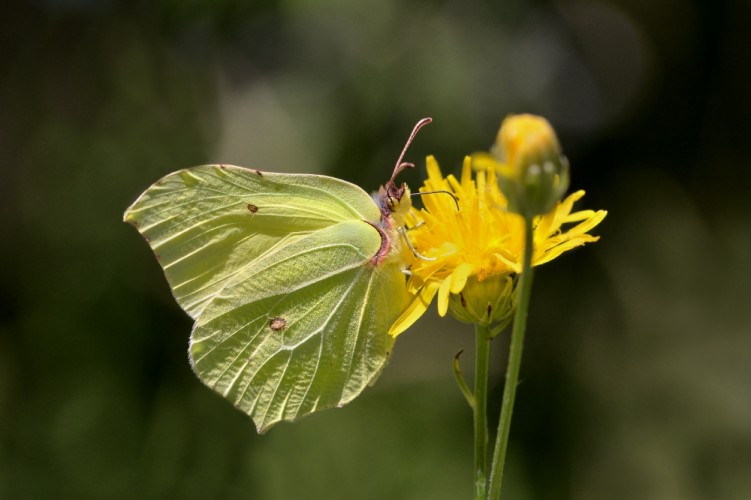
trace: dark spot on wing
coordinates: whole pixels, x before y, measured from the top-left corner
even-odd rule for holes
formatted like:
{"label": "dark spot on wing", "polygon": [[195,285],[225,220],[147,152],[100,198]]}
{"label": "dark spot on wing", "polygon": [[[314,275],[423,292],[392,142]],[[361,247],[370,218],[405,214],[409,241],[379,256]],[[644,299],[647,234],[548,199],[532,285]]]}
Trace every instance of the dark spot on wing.
{"label": "dark spot on wing", "polygon": [[247,205],[248,210],[252,213],[254,214],[257,213],[258,209],[258,208],[256,205],[249,203]]}
{"label": "dark spot on wing", "polygon": [[271,330],[275,332],[280,332],[286,329],[287,323],[285,319],[281,317],[276,317],[271,319],[269,325]]}

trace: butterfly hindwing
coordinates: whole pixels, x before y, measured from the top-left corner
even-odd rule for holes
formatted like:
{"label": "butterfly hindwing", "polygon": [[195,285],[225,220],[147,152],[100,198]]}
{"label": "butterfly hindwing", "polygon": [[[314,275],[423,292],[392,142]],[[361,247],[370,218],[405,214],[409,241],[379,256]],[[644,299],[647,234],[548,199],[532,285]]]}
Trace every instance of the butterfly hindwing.
{"label": "butterfly hindwing", "polygon": [[378,376],[388,359],[393,340],[386,332],[408,301],[403,276],[396,264],[390,263],[375,266],[370,261],[381,246],[381,235],[370,225],[361,221],[347,221],[315,232],[258,259],[255,265],[213,298],[196,323],[191,340],[191,357],[195,372],[204,382],[251,416],[261,432],[280,420],[293,420],[318,410],[343,405],[355,397]]}

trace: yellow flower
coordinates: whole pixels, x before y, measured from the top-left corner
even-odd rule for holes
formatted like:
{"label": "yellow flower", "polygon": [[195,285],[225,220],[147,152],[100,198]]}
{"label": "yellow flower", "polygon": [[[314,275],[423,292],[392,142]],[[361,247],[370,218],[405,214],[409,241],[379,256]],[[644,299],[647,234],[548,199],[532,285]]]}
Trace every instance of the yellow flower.
{"label": "yellow flower", "polygon": [[[416,321],[426,311],[436,294],[439,315],[444,316],[451,309],[452,314],[462,321],[484,324],[504,322],[513,310],[515,276],[522,271],[524,224],[522,216],[508,211],[508,202],[499,189],[494,169],[479,171],[473,180],[470,157],[465,158],[459,180],[450,174],[444,178],[435,159],[431,156],[426,159],[428,177],[419,192],[444,191],[453,195],[441,193],[427,194],[422,197],[424,208],[418,211],[414,208],[406,215],[407,235],[418,256],[410,254],[408,288],[415,298],[409,307],[390,329],[390,334],[396,336]],[[600,239],[587,233],[606,217],[606,211],[585,210],[572,213],[573,204],[585,194],[581,190],[570,195],[547,214],[534,219],[534,244],[533,265],[545,264],[569,249]]]}

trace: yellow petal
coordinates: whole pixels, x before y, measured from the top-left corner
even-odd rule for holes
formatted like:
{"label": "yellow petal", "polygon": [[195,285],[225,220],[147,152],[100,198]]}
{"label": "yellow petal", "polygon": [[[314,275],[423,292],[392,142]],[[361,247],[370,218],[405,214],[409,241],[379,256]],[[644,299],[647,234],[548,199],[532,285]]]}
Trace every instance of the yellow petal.
{"label": "yellow petal", "polygon": [[541,217],[536,218],[536,223],[534,227],[535,243],[545,239],[559,227],[560,227],[560,222],[553,230],[553,224],[556,223],[556,216],[558,212],[557,208]]}
{"label": "yellow petal", "polygon": [[511,270],[516,273],[521,273],[522,269],[522,265],[519,263],[511,260],[499,252],[492,254],[497,258]]}
{"label": "yellow petal", "polygon": [[442,180],[442,175],[438,164],[434,156],[431,155],[426,158],[426,167],[428,175],[428,179],[436,181]]}
{"label": "yellow petal", "polygon": [[439,288],[437,283],[431,282],[421,289],[412,302],[402,314],[394,323],[388,331],[391,336],[396,337],[403,332],[418,320],[425,312]]}
{"label": "yellow petal", "polygon": [[441,282],[440,287],[438,291],[438,313],[441,317],[445,316],[448,310],[450,289],[451,281],[450,277]]}
{"label": "yellow petal", "polygon": [[584,235],[566,241],[543,253],[542,258],[536,259],[533,265],[537,266],[548,262],[558,257],[563,253],[576,247],[584,245],[586,243],[599,241],[599,236]]}
{"label": "yellow petal", "polygon": [[500,165],[496,158],[490,154],[482,152],[477,152],[479,153],[474,153],[471,157],[471,165],[475,171],[486,170],[497,170]]}
{"label": "yellow petal", "polygon": [[576,212],[570,214],[564,219],[564,223],[571,223],[580,221],[585,220],[595,215],[596,212],[593,210],[584,210]]}
{"label": "yellow petal", "polygon": [[473,266],[470,264],[465,262],[458,265],[454,271],[451,276],[451,285],[450,289],[451,293],[456,294],[460,293],[464,288],[466,284],[467,278],[472,274],[473,270]]}
{"label": "yellow petal", "polygon": [[607,215],[607,211],[601,210],[595,212],[592,217],[567,231],[567,234],[572,235],[577,235],[585,233],[589,231],[599,224]]}
{"label": "yellow petal", "polygon": [[471,174],[472,176],[472,160],[469,156],[465,156],[463,161],[461,175],[461,186],[467,186],[471,185],[472,179]]}

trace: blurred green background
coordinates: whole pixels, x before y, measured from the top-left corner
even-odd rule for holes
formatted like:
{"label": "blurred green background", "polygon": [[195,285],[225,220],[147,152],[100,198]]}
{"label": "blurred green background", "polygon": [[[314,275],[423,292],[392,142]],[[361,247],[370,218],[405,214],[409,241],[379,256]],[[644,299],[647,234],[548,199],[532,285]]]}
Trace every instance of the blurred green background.
{"label": "blurred green background", "polygon": [[[424,115],[436,120],[418,136],[407,158],[420,166],[403,178],[419,186],[425,154],[436,154],[445,171],[456,171],[463,155],[490,146],[502,117],[511,112],[543,113],[555,125],[573,168],[572,188],[588,190],[579,207],[609,210],[597,242],[538,269],[504,490],[513,500],[751,499],[751,256],[749,140],[751,108],[751,6],[748,1],[610,0],[477,2],[456,0],[355,2],[343,0],[195,1],[17,0],[4,7],[0,29],[0,498],[462,499],[472,496],[471,415],[452,379],[451,360],[457,349],[468,349],[464,361],[471,376],[472,328],[430,313],[397,342],[393,359],[378,384],[349,406],[278,426],[260,437],[247,417],[200,384],[189,368],[186,352],[191,323],[173,300],[152,253],[134,229],[121,222],[122,212],[151,182],[176,169],[209,162],[233,163],[261,169],[332,174],[374,191],[387,177],[412,125]],[[495,343],[492,416],[497,416],[506,337]]]}

